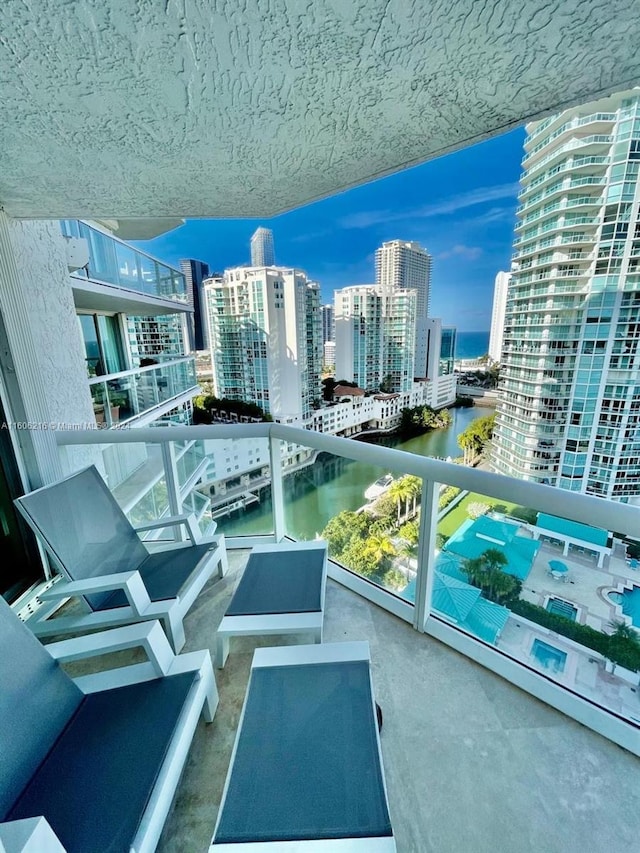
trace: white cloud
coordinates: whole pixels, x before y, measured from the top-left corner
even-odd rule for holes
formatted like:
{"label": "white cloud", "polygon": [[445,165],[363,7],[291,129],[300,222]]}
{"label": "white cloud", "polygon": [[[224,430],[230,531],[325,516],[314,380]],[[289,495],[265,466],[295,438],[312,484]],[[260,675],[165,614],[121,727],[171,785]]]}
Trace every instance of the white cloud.
{"label": "white cloud", "polygon": [[450,249],[442,252],[436,255],[436,259],[441,260],[457,257],[472,261],[477,259],[481,256],[483,252],[482,248],[474,246],[467,246],[463,244],[456,244]]}
{"label": "white cloud", "polygon": [[[436,203],[402,211],[380,210],[362,212],[349,215],[340,219],[338,224],[343,228],[352,229],[362,229],[378,224],[415,219],[425,219],[457,212],[459,210],[501,199],[512,198],[515,202],[519,186],[518,182],[488,187],[479,188]],[[494,208],[494,212],[503,208]]]}

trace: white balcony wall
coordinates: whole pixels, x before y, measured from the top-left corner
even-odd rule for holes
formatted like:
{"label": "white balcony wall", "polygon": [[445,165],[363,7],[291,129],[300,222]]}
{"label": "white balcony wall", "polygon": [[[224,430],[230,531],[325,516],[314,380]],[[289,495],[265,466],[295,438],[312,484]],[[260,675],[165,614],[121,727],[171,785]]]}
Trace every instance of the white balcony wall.
{"label": "white balcony wall", "polygon": [[[21,449],[32,487],[54,479],[62,474],[59,458],[50,430],[65,424],[84,424],[87,429],[95,423],[80,335],[69,277],[65,244],[56,221],[21,221],[9,218],[0,210],[0,311],[3,328],[1,370],[9,421],[34,425],[31,430],[15,428],[12,433]],[[74,466],[95,461],[99,465],[100,455],[94,448],[76,448],[66,450],[74,455]]]}

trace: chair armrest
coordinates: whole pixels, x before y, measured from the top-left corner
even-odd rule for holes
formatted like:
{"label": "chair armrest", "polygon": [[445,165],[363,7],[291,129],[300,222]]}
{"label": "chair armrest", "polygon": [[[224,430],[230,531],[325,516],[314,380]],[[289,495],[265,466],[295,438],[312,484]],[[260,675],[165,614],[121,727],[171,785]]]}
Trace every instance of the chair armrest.
{"label": "chair armrest", "polygon": [[181,524],[185,525],[190,539],[193,544],[198,544],[201,538],[201,534],[197,524],[195,515],[193,513],[174,516],[169,516],[158,519],[152,522],[148,522],[141,525],[136,525],[134,529],[138,532],[149,530],[175,526]]}
{"label": "chair armrest", "polygon": [[66,853],[65,849],[44,816],[40,816],[12,821],[0,822],[0,851],[8,853],[53,853]]}
{"label": "chair armrest", "polygon": [[150,605],[150,599],[139,572],[135,571],[115,573],[99,577],[73,581],[60,581],[52,587],[39,595],[40,600],[52,600],[120,589],[123,590],[131,607],[137,615],[143,614]]}
{"label": "chair armrest", "polygon": [[189,514],[182,514],[184,515],[172,516],[168,516],[138,525],[134,525],[134,529],[137,531],[142,531],[162,528],[176,525],[177,524],[186,524],[190,516]]}
{"label": "chair armrest", "polygon": [[133,624],[49,644],[44,645],[54,659],[60,662],[70,662],[141,646],[145,651],[158,676],[167,674],[176,656],[173,652],[164,632],[158,620]]}

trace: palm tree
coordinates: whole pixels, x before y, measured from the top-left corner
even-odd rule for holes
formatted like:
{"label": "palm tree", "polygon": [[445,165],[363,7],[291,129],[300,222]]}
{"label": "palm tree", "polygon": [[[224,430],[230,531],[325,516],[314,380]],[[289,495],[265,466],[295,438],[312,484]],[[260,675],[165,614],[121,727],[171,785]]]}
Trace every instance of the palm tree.
{"label": "palm tree", "polygon": [[620,620],[612,620],[608,625],[613,629],[609,637],[606,652],[606,656],[611,663],[611,673],[613,674],[617,665],[624,666],[630,668],[637,663],[638,657],[640,653],[640,639],[637,632],[628,624]]}
{"label": "palm tree", "polygon": [[401,506],[406,497],[406,485],[404,482],[405,477],[400,479],[394,480],[389,488],[388,493],[389,497],[393,499],[396,503],[397,511],[397,525],[399,528],[401,521]]}
{"label": "palm tree", "polygon": [[413,475],[409,475],[404,478],[407,482],[408,489],[412,503],[411,517],[414,517],[416,513],[417,496],[421,495],[422,489],[422,479]]}
{"label": "palm tree", "polygon": [[380,533],[376,533],[367,537],[364,543],[364,551],[377,562],[381,563],[389,557],[396,555],[396,551],[388,535]]}

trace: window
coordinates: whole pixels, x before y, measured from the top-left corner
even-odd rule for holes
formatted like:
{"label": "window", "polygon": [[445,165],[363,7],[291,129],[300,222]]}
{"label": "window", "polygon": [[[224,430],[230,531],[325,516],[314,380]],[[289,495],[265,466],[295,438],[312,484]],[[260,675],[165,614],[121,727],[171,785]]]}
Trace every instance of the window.
{"label": "window", "polygon": [[118,325],[118,315],[90,314],[80,314],[78,318],[85,348],[85,357],[89,376],[102,375],[120,372],[126,369],[126,365]]}

